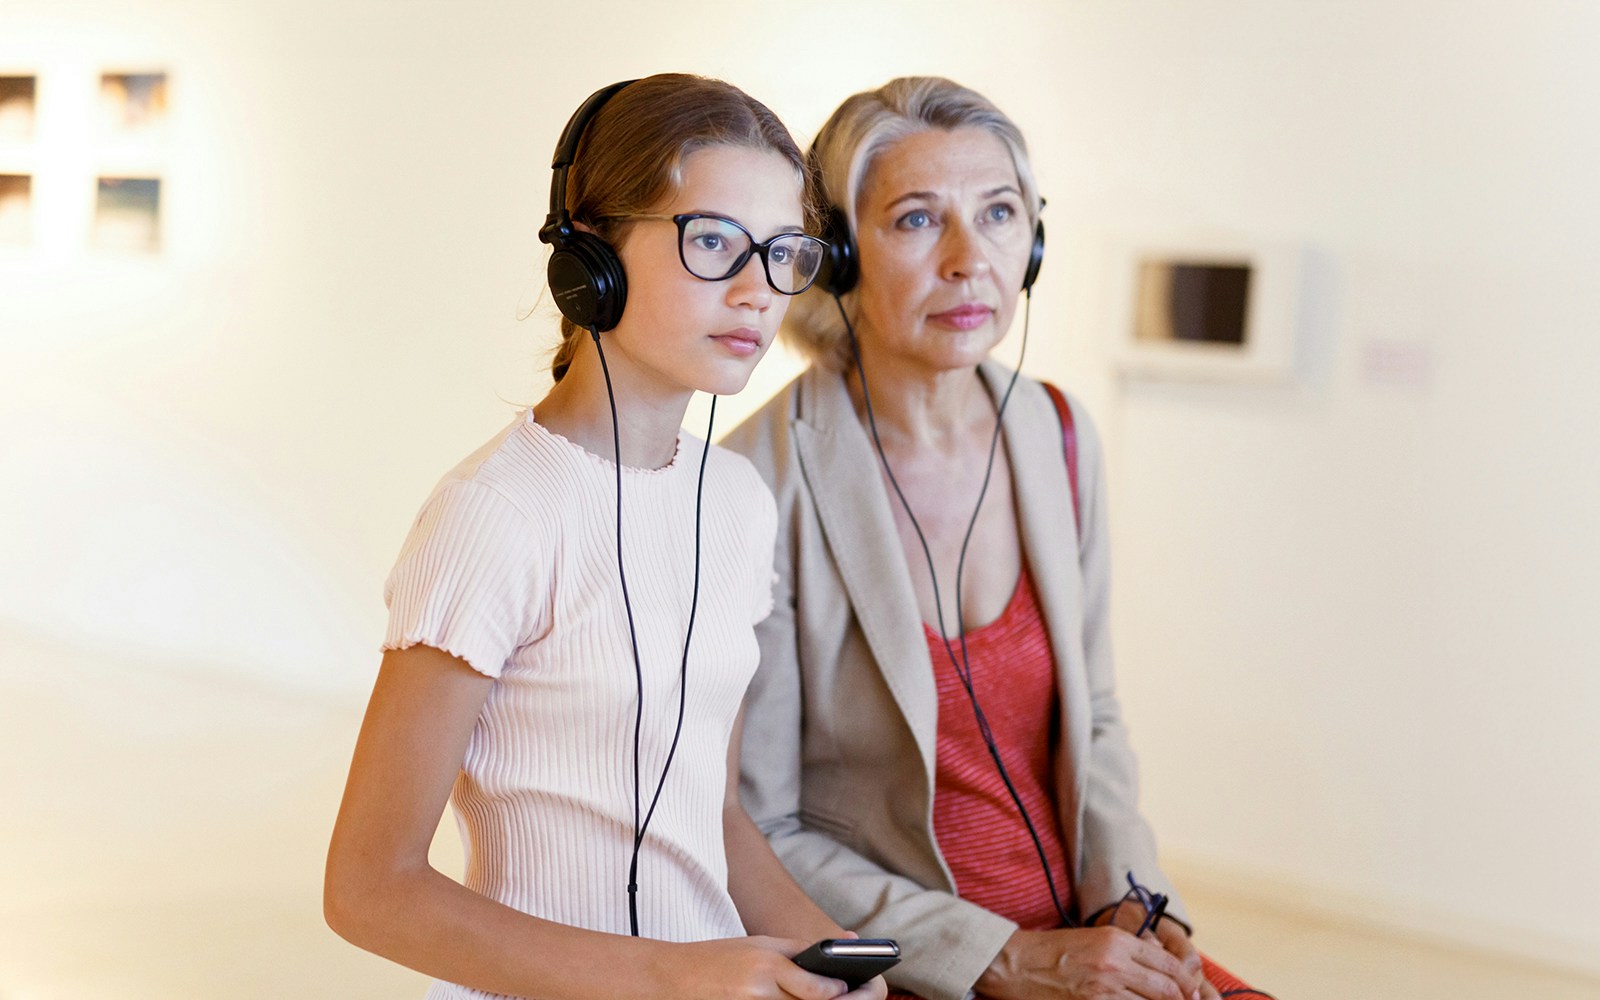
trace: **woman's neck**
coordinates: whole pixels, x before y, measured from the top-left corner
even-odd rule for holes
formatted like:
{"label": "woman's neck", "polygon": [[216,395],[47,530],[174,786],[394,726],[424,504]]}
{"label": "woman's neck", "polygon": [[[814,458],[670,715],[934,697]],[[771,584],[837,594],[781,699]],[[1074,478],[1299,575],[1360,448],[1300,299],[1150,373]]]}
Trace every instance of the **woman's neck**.
{"label": "woman's neck", "polygon": [[579,349],[565,375],[533,409],[537,422],[594,454],[629,468],[659,469],[671,463],[676,452],[677,439],[692,391],[682,389],[667,391],[626,364],[621,358],[608,357],[616,408],[616,415],[621,454],[616,456],[611,409],[605,378],[596,346],[589,339]]}
{"label": "woman's neck", "polygon": [[[930,448],[943,451],[961,448],[979,426],[992,430],[995,409],[982,379],[975,368],[929,369],[898,363],[891,356],[873,351],[870,343],[861,343],[862,365],[865,370],[873,418],[885,447],[892,451],[907,448],[918,450]],[[853,359],[844,376],[859,418],[866,424],[866,402],[859,370]]]}

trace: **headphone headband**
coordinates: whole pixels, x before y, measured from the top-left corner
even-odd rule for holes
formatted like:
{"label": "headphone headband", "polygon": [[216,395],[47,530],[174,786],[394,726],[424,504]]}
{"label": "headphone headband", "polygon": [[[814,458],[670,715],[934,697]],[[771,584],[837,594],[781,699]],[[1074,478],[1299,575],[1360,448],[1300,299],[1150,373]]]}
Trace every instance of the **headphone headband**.
{"label": "headphone headband", "polygon": [[621,90],[638,81],[634,79],[619,82],[600,89],[589,96],[574,113],[563,129],[552,160],[552,178],[549,214],[539,234],[541,242],[554,243],[557,232],[563,235],[571,232],[571,221],[566,204],[567,172],[574,161],[582,137],[589,123],[606,103]]}
{"label": "headphone headband", "polygon": [[567,175],[588,124],[614,95],[637,80],[626,80],[604,87],[586,98],[563,129],[553,159],[549,215],[539,231],[539,240],[554,247],[547,265],[547,278],[553,299],[563,315],[574,324],[598,332],[613,329],[620,320],[626,300],[626,276],[620,259],[610,245],[594,234],[576,230],[566,203]]}

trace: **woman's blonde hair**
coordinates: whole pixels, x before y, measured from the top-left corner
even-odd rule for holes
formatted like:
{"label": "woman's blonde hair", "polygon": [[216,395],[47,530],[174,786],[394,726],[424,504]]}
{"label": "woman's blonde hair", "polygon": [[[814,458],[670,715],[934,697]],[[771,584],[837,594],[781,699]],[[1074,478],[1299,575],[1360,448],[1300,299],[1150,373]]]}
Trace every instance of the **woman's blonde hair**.
{"label": "woman's blonde hair", "polygon": [[[1025,141],[1016,124],[984,96],[942,77],[900,77],[874,90],[855,94],[842,103],[819,131],[808,153],[810,200],[826,209],[837,208],[848,222],[850,240],[856,240],[858,199],[876,159],[899,141],[921,132],[974,127],[985,129],[1003,142],[1011,154],[1031,224],[1036,223],[1041,205]],[[831,294],[819,282],[792,302],[781,330],[783,339],[816,362],[837,368],[848,363],[846,328]],[[847,293],[840,299],[845,311],[854,323],[854,293]]]}
{"label": "woman's blonde hair", "polygon": [[[711,146],[775,151],[794,165],[799,179],[806,174],[805,160],[789,131],[769,108],[725,81],[685,74],[659,74],[631,83],[608,100],[585,128],[567,179],[566,206],[574,222],[583,224],[615,248],[621,248],[630,224],[622,217],[649,212],[681,188],[683,163],[691,153]],[[560,342],[552,361],[552,375],[558,382],[565,374],[586,331],[563,316]],[[815,212],[806,211],[807,223],[814,223]]]}

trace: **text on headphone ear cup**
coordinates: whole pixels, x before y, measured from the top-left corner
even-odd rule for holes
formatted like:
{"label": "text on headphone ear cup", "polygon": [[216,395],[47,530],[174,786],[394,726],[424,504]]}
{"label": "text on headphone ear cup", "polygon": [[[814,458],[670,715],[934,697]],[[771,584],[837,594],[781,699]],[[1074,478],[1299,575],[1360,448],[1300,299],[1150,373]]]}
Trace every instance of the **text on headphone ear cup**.
{"label": "text on headphone ear cup", "polygon": [[581,230],[564,234],[557,240],[547,268],[548,283],[557,306],[563,315],[577,326],[602,332],[612,329],[620,322],[626,298],[626,277],[620,260],[610,245],[598,237]]}

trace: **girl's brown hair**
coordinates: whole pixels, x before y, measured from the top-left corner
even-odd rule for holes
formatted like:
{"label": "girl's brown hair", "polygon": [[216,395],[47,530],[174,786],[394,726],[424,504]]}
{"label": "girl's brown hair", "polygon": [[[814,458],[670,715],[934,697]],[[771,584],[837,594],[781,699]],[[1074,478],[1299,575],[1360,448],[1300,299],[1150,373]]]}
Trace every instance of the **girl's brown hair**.
{"label": "girl's brown hair", "polygon": [[[574,223],[581,223],[617,249],[626,238],[629,223],[622,217],[648,212],[675,194],[682,184],[682,167],[688,155],[703,148],[720,146],[775,151],[794,165],[798,179],[805,176],[805,160],[789,131],[768,107],[726,82],[687,74],[658,74],[630,84],[607,101],[585,129],[567,178],[567,207]],[[552,375],[558,382],[565,374],[586,331],[563,316],[561,323],[562,339],[552,361]],[[816,213],[806,211],[809,230]]]}

